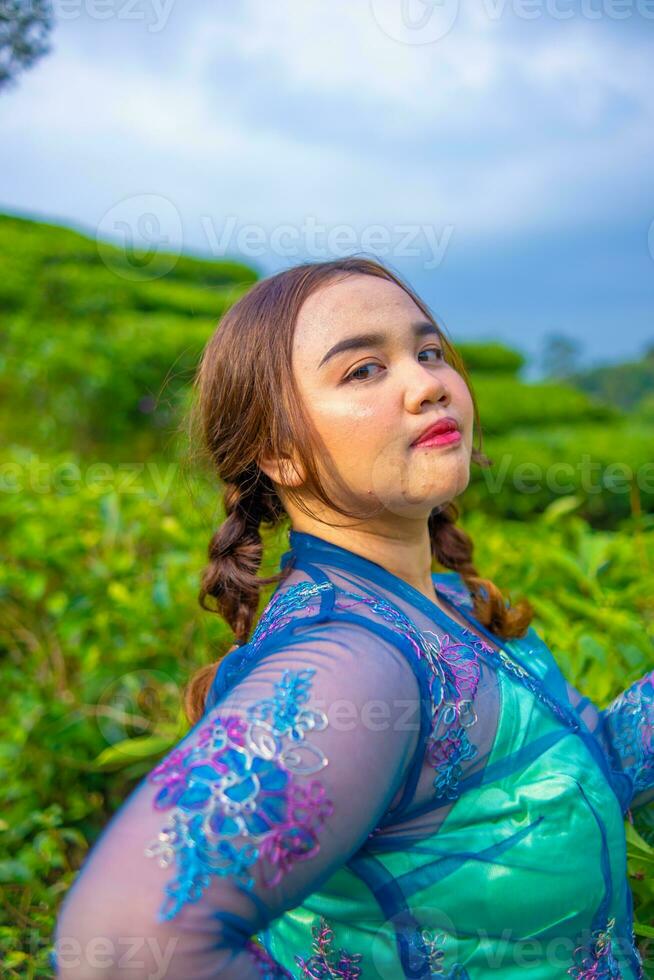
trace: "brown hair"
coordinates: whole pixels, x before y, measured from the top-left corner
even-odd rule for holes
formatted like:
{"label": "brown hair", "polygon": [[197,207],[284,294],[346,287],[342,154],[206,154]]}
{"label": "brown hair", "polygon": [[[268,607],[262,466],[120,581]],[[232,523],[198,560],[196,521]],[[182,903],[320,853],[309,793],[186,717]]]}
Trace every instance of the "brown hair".
{"label": "brown hair", "polygon": [[[477,404],[462,360],[424,303],[399,276],[376,261],[355,256],[328,261],[303,263],[256,282],[224,315],[204,350],[194,383],[194,404],[190,415],[191,431],[199,426],[204,450],[224,487],[225,520],[211,537],[208,548],[209,562],[202,575],[199,603],[205,610],[220,614],[232,629],[238,646],[248,641],[258,607],[261,586],[281,582],[292,567],[266,578],[257,575],[264,554],[260,526],[279,527],[288,516],[271,480],[256,464],[261,457],[283,458],[294,446],[308,476],[301,490],[311,492],[317,500],[346,517],[361,518],[330,499],[318,472],[316,449],[320,438],[303,410],[291,369],[294,328],[300,308],[309,295],[332,280],[355,274],[373,275],[400,285],[439,332],[446,360],[462,375],[470,390],[480,445],[472,449],[471,460],[485,467],[493,464],[481,451],[481,430]],[[454,501],[433,510],[428,521],[433,556],[441,566],[459,573],[472,594],[475,618],[495,634],[505,638],[525,635],[534,612],[527,599],[508,607],[500,590],[489,579],[481,578],[473,564],[473,541],[456,523],[460,513]],[[191,677],[184,694],[184,709],[192,725],[203,715],[206,697],[220,661],[202,667]],[[313,516],[295,488],[283,488],[291,500],[305,513]],[[215,609],[206,604],[208,596],[215,600]]]}

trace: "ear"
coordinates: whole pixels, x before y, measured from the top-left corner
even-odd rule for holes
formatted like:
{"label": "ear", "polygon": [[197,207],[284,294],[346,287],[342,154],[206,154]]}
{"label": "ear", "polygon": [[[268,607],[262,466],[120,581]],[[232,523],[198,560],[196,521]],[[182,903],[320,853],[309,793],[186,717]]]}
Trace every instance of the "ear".
{"label": "ear", "polygon": [[263,456],[258,459],[258,467],[270,478],[272,482],[282,487],[301,487],[306,479],[305,469],[296,457],[284,454],[278,458]]}

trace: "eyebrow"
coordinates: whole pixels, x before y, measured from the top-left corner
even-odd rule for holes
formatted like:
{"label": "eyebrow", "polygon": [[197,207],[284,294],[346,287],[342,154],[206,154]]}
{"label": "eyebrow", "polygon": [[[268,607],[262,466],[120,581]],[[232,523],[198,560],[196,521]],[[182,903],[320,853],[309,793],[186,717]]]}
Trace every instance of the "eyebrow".
{"label": "eyebrow", "polygon": [[[375,346],[381,346],[389,340],[388,335],[383,333],[365,333],[345,338],[328,349],[318,364],[319,369],[330,359],[345,351]],[[440,336],[438,329],[430,321],[420,321],[411,325],[413,333],[416,338],[432,333]]]}

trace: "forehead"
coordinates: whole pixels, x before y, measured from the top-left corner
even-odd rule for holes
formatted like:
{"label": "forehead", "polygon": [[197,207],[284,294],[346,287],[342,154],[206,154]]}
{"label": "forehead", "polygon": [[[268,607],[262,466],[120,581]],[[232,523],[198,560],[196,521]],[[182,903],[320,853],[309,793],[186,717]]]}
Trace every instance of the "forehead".
{"label": "forehead", "polygon": [[369,328],[382,328],[390,335],[403,335],[409,321],[425,317],[409,295],[394,282],[374,276],[357,274],[348,276],[343,279],[327,283],[308,297],[303,303],[297,319],[294,337],[294,352],[299,357],[315,354],[354,332],[360,333]]}

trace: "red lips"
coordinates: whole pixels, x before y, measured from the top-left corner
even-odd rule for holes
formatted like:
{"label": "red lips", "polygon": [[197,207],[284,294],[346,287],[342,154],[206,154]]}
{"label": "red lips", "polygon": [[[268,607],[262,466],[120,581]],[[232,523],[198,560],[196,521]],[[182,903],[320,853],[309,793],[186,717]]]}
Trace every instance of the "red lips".
{"label": "red lips", "polygon": [[457,421],[451,417],[445,417],[432,424],[422,432],[420,436],[411,444],[416,445],[429,437],[451,431],[458,431],[459,425]]}

